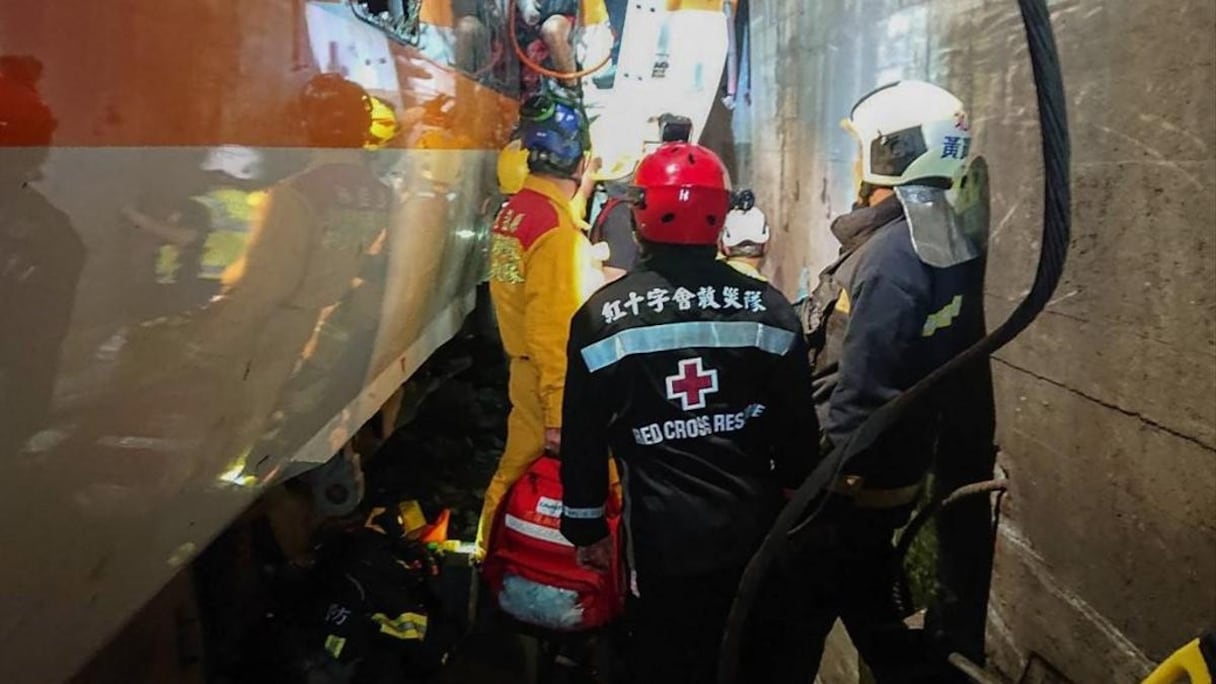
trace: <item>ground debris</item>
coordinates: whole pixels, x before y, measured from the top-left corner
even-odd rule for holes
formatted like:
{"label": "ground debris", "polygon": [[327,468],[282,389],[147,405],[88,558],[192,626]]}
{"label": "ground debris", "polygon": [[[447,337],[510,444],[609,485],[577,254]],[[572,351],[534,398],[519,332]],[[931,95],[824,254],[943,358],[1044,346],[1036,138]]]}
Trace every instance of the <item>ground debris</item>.
{"label": "ground debris", "polygon": [[509,408],[506,390],[507,368],[506,360],[496,342],[475,336],[460,336],[441,348],[426,365],[430,375],[442,375],[444,368],[463,368],[432,390],[418,407],[412,420],[394,433],[367,463],[367,505],[386,505],[409,499],[417,499],[429,520],[445,508],[452,510],[449,537],[465,540],[473,540],[486,486],[494,472],[506,439],[506,418]]}

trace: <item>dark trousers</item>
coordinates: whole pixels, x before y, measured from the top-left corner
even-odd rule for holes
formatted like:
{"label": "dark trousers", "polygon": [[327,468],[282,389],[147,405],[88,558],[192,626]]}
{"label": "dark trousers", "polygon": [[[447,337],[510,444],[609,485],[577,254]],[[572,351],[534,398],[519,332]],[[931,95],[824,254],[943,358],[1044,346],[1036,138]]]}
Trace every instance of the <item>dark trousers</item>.
{"label": "dark trousers", "polygon": [[723,627],[734,596],[742,568],[734,568],[710,574],[666,576],[644,573],[639,575],[639,596],[631,598],[626,610],[631,632],[627,655],[634,684],[707,684],[715,681],[717,660]]}
{"label": "dark trousers", "polygon": [[[778,648],[781,676],[772,681],[804,684],[814,678],[819,666],[826,639],[838,617],[843,622],[852,641],[880,684],[941,681],[929,673],[925,649],[918,632],[907,630],[893,600],[894,573],[893,534],[907,519],[906,511],[880,511],[830,506],[823,516],[797,540],[785,566],[777,571],[787,577],[788,604],[799,608],[786,616],[787,622]],[[794,579],[799,572],[803,581]]]}
{"label": "dark trousers", "polygon": [[[736,568],[700,575],[639,575],[639,597],[630,596],[626,616],[630,631],[627,658],[631,675],[630,684],[712,684],[717,681],[717,669],[724,626],[744,568]],[[770,647],[785,624],[776,619],[766,590],[748,622],[741,655],[740,682],[767,683],[773,681],[772,668],[774,661]]]}

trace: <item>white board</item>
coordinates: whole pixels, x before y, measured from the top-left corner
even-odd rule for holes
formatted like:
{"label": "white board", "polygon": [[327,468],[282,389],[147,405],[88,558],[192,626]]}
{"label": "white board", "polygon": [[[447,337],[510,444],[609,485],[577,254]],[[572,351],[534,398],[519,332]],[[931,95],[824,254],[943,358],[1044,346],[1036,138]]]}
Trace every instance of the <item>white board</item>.
{"label": "white board", "polygon": [[593,119],[591,134],[595,153],[605,161],[601,176],[606,179],[619,178],[630,174],[647,147],[658,141],[657,117],[666,112],[688,117],[693,123],[692,141],[699,138],[716,98],[728,50],[728,27],[726,15],[722,11],[688,10],[667,11],[667,0],[644,0],[630,3],[623,32],[616,79],[611,89],[600,90],[589,77],[584,84],[588,113]]}

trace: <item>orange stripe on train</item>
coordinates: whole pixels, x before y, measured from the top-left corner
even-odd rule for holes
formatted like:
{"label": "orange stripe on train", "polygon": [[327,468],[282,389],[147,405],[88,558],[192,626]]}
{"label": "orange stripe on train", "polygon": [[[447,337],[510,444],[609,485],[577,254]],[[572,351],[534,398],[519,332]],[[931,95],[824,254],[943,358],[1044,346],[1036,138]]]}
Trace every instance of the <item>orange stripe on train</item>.
{"label": "orange stripe on train", "polygon": [[[28,70],[18,78],[36,90],[56,121],[53,143],[57,146],[119,146],[128,147],[207,146],[227,143],[263,147],[307,147],[299,103],[303,85],[324,68],[313,56],[305,0],[261,0],[255,3],[213,2],[168,3],[161,0],[61,0],[51,3],[28,2],[0,3],[0,43],[7,57],[23,57],[22,64],[36,65],[36,83],[28,84]],[[516,119],[517,102],[423,57],[415,49],[389,42],[388,49],[397,78],[396,89],[372,92],[396,107],[401,133],[388,148],[499,149],[505,142]],[[39,144],[28,140],[2,143],[8,145]]]}

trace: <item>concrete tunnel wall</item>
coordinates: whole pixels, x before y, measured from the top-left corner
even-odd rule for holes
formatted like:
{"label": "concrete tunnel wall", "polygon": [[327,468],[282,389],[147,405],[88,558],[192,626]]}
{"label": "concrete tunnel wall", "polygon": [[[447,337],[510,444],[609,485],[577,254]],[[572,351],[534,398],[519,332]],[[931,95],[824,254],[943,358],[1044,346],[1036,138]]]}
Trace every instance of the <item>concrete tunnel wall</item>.
{"label": "concrete tunnel wall", "polygon": [[[1064,70],[1073,145],[1073,236],[1067,271],[1054,300],[1031,328],[993,358],[998,408],[999,464],[1015,486],[1003,507],[989,612],[988,643],[992,664],[1012,681],[1132,682],[1216,619],[1216,196],[1216,4],[1208,0],[1073,0],[1050,3]],[[735,111],[734,158],[739,185],[754,186],[778,236],[768,273],[793,298],[838,249],[826,226],[851,203],[854,144],[838,124],[857,98],[877,85],[904,77],[931,80],[951,89],[968,104],[976,139],[972,150],[987,157],[992,170],[993,225],[986,297],[990,327],[1002,321],[1028,287],[1039,248],[1042,179],[1036,105],[1022,24],[1014,0],[752,0],[750,100]]]}

